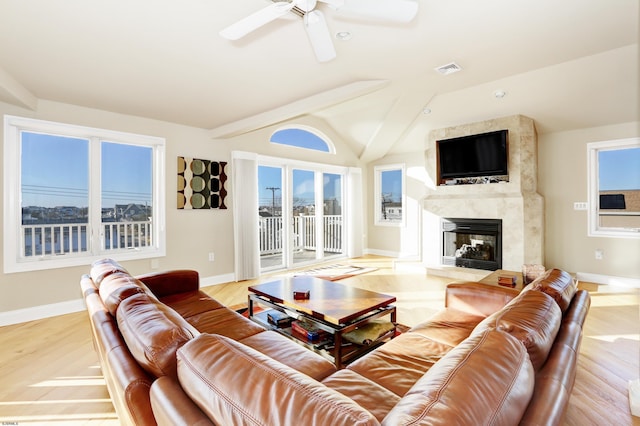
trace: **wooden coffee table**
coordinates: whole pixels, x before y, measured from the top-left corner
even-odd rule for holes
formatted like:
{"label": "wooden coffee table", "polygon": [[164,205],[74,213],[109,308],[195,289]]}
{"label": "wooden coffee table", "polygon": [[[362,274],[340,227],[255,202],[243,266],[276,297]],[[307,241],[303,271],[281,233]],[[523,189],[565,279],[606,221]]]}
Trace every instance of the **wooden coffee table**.
{"label": "wooden coffee table", "polygon": [[[395,328],[381,336],[370,345],[356,345],[343,341],[342,335],[356,329],[373,320],[387,316],[394,325],[396,321],[396,308],[392,304],[397,299],[393,296],[361,289],[309,276],[296,276],[298,277],[283,278],[270,282],[249,287],[248,303],[249,318],[294,340],[330,359],[339,369],[348,362],[371,350],[380,344],[394,337]],[[290,326],[277,326],[269,322],[267,316],[270,309],[277,310],[294,318],[312,322],[318,328],[324,331],[325,338],[312,342],[301,338],[294,334]],[[309,292],[309,299],[294,299],[294,292]],[[268,309],[257,311],[256,304]]]}

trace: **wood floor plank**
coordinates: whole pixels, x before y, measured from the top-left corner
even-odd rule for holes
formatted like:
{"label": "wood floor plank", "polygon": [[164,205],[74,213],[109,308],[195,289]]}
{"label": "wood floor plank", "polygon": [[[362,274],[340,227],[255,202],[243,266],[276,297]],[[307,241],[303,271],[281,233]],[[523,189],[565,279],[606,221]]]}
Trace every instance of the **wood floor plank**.
{"label": "wood floor plank", "polygon": [[[21,424],[50,424],[108,426],[119,424],[100,371],[97,356],[93,347],[87,313],[80,312],[52,318],[8,326],[0,327],[0,422],[17,422]],[[592,307],[585,324],[583,341],[581,345],[575,384],[564,425],[599,425],[640,426],[640,418],[631,416],[627,392],[628,381],[637,379],[640,373],[640,314],[638,290],[592,286]],[[444,287],[452,279],[425,275],[420,268],[395,268],[391,259],[377,256],[351,260],[354,264],[379,268],[373,272],[345,279],[341,283],[397,296],[398,322],[411,326],[423,321],[444,306]],[[266,276],[260,279],[205,287],[204,291],[228,306],[247,302],[247,286],[273,279]]]}

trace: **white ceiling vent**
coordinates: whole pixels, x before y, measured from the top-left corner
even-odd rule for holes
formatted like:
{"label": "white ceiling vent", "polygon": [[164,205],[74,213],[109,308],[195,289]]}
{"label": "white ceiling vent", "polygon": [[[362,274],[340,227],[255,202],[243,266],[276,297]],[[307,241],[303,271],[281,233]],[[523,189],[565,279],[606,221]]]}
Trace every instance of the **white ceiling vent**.
{"label": "white ceiling vent", "polygon": [[462,70],[462,69],[459,65],[454,62],[435,68],[435,70],[439,73],[443,75],[447,75],[455,73]]}

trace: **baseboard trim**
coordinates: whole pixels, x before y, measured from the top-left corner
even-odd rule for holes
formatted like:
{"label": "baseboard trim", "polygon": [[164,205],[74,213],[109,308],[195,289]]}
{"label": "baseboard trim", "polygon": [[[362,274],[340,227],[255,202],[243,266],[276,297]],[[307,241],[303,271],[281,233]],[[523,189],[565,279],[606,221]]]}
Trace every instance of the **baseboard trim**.
{"label": "baseboard trim", "polygon": [[235,281],[235,276],[232,272],[228,274],[226,274],[209,277],[201,278],[200,281],[200,286],[205,287],[223,284]]}
{"label": "baseboard trim", "polygon": [[406,261],[417,262],[421,261],[421,257],[419,254],[390,251],[374,249],[367,249],[363,251],[365,255],[375,255],[387,257],[395,258],[395,261]]}
{"label": "baseboard trim", "polygon": [[[0,327],[10,325],[16,324],[73,313],[86,310],[86,306],[83,299],[77,299],[58,303],[43,305],[3,312],[0,312]],[[234,273],[202,278],[200,280],[200,286],[204,287],[222,284],[234,281]]]}
{"label": "baseboard trim", "polygon": [[83,299],[78,299],[57,303],[37,306],[10,311],[0,313],[0,326],[10,325],[32,321],[86,310],[86,307]]}
{"label": "baseboard trim", "polygon": [[623,287],[640,288],[640,279],[628,278],[589,273],[577,272],[575,277],[580,281],[590,282],[593,283],[607,285]]}

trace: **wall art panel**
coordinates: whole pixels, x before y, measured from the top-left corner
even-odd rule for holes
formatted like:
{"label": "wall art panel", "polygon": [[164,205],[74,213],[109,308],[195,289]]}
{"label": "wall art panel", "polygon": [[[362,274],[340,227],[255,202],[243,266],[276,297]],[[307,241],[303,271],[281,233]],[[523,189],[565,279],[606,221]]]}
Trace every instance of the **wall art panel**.
{"label": "wall art panel", "polygon": [[225,170],[226,162],[217,162],[213,161],[179,156],[177,160],[177,205],[178,209],[226,209],[225,200],[227,193],[224,185],[227,179]]}

